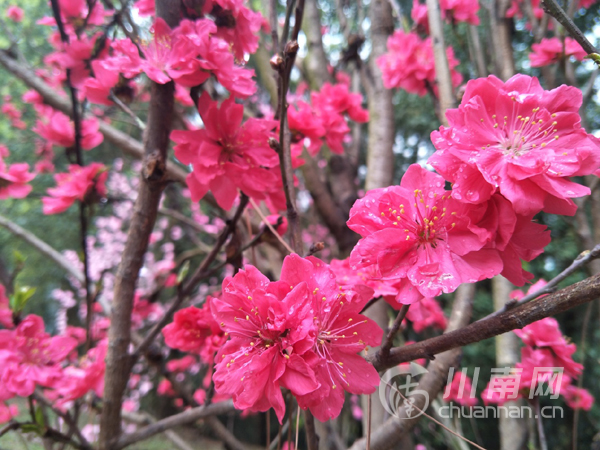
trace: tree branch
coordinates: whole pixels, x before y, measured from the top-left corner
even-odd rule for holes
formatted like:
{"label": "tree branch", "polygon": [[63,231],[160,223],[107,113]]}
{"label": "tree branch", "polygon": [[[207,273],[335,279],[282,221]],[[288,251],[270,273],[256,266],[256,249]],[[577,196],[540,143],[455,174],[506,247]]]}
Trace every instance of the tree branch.
{"label": "tree branch", "polygon": [[[67,115],[71,115],[71,105],[69,100],[47,84],[30,69],[10,56],[10,53],[5,50],[0,49],[0,64],[8,71],[23,81],[26,85],[39,93],[47,104]],[[130,155],[138,159],[143,159],[144,155],[144,149],[143,144],[125,133],[99,120],[99,130],[104,136],[107,141],[117,146],[125,153]],[[166,169],[168,178],[184,184],[187,173],[185,170],[171,162],[167,162]]]}
{"label": "tree branch", "polygon": [[[104,400],[101,420],[100,449],[107,450],[112,449],[121,432],[121,407],[123,394],[129,378],[131,367],[131,358],[129,354],[129,347],[131,340],[131,315],[134,295],[139,274],[158,212],[158,207],[165,184],[167,152],[174,108],[174,83],[160,84],[151,81],[151,98],[149,108],[148,125],[144,140],[144,156],[142,173],[122,259],[117,270],[106,361]],[[156,16],[164,19],[169,26],[173,28],[178,24],[180,16],[180,0],[164,0],[156,3]]]}
{"label": "tree branch", "polygon": [[379,372],[402,363],[422,358],[432,359],[436,354],[484,340],[515,329],[520,329],[529,324],[542,319],[562,312],[593,300],[600,296],[600,273],[545,297],[521,305],[496,315],[479,320],[462,329],[445,334],[400,348],[391,349],[389,357],[384,360],[377,354],[369,360]]}
{"label": "tree branch", "polygon": [[213,416],[224,414],[234,410],[232,401],[225,401],[206,406],[202,406],[189,409],[183,412],[158,421],[132,433],[126,434],[121,436],[113,447],[114,450],[119,450],[134,443],[147,439],[155,435],[175,427],[192,423],[198,420]]}
{"label": "tree branch", "polygon": [[578,27],[574,23],[558,3],[554,0],[542,0],[543,8],[545,12],[556,19],[566,30],[582,47],[588,54],[594,53],[598,53],[598,51],[589,41]]}
{"label": "tree branch", "polygon": [[32,246],[42,254],[50,259],[66,271],[78,281],[83,284],[85,280],[84,274],[77,268],[59,252],[30,232],[22,228],[18,225],[7,218],[0,215],[0,225],[6,229],[15,236],[19,237]]}

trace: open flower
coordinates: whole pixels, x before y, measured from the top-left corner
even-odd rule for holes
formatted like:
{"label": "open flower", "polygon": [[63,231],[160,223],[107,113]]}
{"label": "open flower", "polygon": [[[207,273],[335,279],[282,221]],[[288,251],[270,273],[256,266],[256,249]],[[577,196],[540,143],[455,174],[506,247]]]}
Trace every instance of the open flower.
{"label": "open flower", "polygon": [[571,181],[570,177],[592,174],[600,166],[600,141],[581,128],[579,112],[583,97],[579,89],[564,85],[546,92],[535,78],[519,74],[504,82],[493,76],[468,82],[465,94],[458,109],[448,110],[447,115],[450,125],[432,133],[432,142],[438,150],[430,157],[429,162],[445,179],[453,183],[453,197],[471,203],[483,203],[497,190],[511,202],[516,213],[522,215],[533,215],[543,210],[549,213],[573,215],[577,207],[570,198],[589,195],[590,189]]}
{"label": "open flower", "polygon": [[28,184],[35,176],[35,174],[29,172],[29,165],[26,163],[17,163],[7,166],[0,155],[0,199],[13,198],[24,198],[31,192],[32,186]]}
{"label": "open flower", "polygon": [[220,350],[216,358],[216,368],[213,378],[216,391],[220,394],[231,395],[236,408],[254,411],[265,411],[273,407],[281,424],[285,411],[285,405],[280,387],[288,388],[295,396],[305,395],[319,387],[313,370],[302,356],[312,348],[315,340],[312,307],[306,283],[285,286],[272,283],[253,266],[247,265],[244,270],[224,280],[222,298],[212,299],[211,306],[215,318],[231,338]]}
{"label": "open flower", "polygon": [[34,315],[29,315],[13,330],[0,330],[0,382],[8,392],[24,397],[31,395],[37,385],[44,386],[52,386],[62,375],[62,369],[61,364],[67,356],[77,345],[77,341],[70,337],[61,336],[51,337],[44,331],[44,323],[41,317]]}
{"label": "open flower", "polygon": [[442,293],[453,292],[461,283],[478,281],[498,274],[502,269],[502,262],[496,250],[483,247],[489,233],[471,222],[472,207],[453,198],[453,193],[444,190],[444,181],[441,177],[414,164],[407,171],[402,179],[401,185],[370,191],[351,208],[348,226],[363,237],[352,251],[350,262],[355,268],[377,265],[382,277],[399,280],[406,277],[409,281],[398,295],[399,302],[406,304],[414,303],[424,297],[434,297]]}
{"label": "open flower", "polygon": [[278,156],[268,143],[278,122],[271,120],[250,118],[242,124],[244,106],[237,104],[231,96],[219,106],[204,92],[198,103],[199,111],[204,123],[204,129],[190,131],[176,130],[171,133],[171,139],[178,143],[175,147],[175,155],[182,163],[193,165],[193,171],[187,176],[187,183],[191,193],[192,201],[199,201],[210,189],[220,207],[227,210],[231,209],[236,198],[239,189],[251,198],[264,199],[266,193],[277,190],[278,173],[271,169],[279,166]]}
{"label": "open flower", "polygon": [[50,196],[42,198],[43,209],[44,214],[57,214],[65,211],[77,200],[84,202],[90,202],[94,200],[96,196],[104,197],[107,193],[105,183],[108,173],[103,165],[99,163],[93,163],[87,166],[70,165],[68,173],[56,174],[54,177],[57,183],[57,187],[46,190]]}
{"label": "open flower", "polygon": [[340,414],[345,398],[344,391],[356,394],[370,394],[374,392],[380,381],[377,371],[358,354],[367,347],[380,345],[383,333],[380,327],[372,320],[360,314],[363,307],[372,297],[373,292],[370,288],[358,286],[354,290],[341,288],[335,280],[335,276],[327,264],[314,257],[303,258],[293,253],[285,258],[282,269],[281,280],[275,283],[283,292],[294,286],[306,285],[314,317],[314,328],[311,332],[315,337],[314,346],[311,352],[304,355],[305,359],[310,362],[320,386],[312,392],[297,397],[300,408],[309,408],[316,418],[323,422],[336,417]]}

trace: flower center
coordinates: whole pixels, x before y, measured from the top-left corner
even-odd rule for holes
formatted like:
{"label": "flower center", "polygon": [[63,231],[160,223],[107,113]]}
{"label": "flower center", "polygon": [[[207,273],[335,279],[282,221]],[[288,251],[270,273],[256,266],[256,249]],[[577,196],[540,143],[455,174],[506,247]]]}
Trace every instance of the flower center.
{"label": "flower center", "polygon": [[[491,116],[493,124],[493,132],[497,140],[496,144],[492,143],[482,147],[482,151],[490,147],[495,147],[506,156],[510,158],[515,158],[521,156],[532,149],[543,148],[555,141],[559,139],[557,128],[556,114],[551,114],[546,110],[540,110],[539,106],[532,109],[531,115],[525,116],[520,114],[512,117],[506,116],[500,119],[495,114]],[[517,99],[513,96],[510,98],[516,103]],[[481,122],[485,122],[485,118],[480,118]]]}

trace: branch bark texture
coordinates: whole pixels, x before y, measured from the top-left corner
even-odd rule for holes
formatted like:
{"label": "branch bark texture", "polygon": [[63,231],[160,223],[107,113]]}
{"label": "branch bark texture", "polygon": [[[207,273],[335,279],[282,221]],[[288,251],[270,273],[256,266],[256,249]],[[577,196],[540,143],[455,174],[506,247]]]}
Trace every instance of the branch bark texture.
{"label": "branch bark texture", "polygon": [[[174,83],[170,82],[162,85],[152,82],[147,131],[144,138],[144,154],[142,174],[124,251],[116,276],[106,363],[104,399],[101,419],[100,446],[101,450],[112,450],[121,432],[121,415],[122,397],[128,381],[131,367],[129,348],[131,341],[131,314],[133,306],[133,299],[140,271],[158,212],[158,207],[165,185],[167,152],[174,105]],[[156,17],[162,17],[172,29],[179,23],[179,0],[161,0],[156,3]]]}

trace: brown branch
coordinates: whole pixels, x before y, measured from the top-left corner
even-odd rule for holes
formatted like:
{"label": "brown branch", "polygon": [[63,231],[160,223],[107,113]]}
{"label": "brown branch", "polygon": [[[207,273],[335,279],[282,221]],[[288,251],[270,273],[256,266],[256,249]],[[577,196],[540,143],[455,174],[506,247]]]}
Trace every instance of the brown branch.
{"label": "brown branch", "polygon": [[497,311],[489,315],[488,317],[494,316],[513,308],[529,302],[543,295],[555,292],[559,283],[581,268],[595,260],[600,258],[600,244],[595,246],[592,250],[587,250],[583,252],[573,261],[569,267],[564,270],[558,275],[551,280],[543,287],[532,293],[525,296],[516,302],[506,304],[503,309]]}
{"label": "brown branch", "polygon": [[566,30],[582,47],[588,54],[598,53],[598,50],[589,41],[584,34],[574,23],[559,4],[554,0],[542,0],[543,8],[545,12],[556,19]]}
{"label": "brown branch", "polygon": [[[38,92],[43,98],[45,103],[51,106],[55,109],[69,115],[72,113],[70,101],[63,95],[57,92],[55,88],[51,87],[40,78],[28,67],[24,64],[17,61],[8,51],[0,49],[0,64],[9,72],[21,80],[29,87]],[[99,123],[99,130],[103,135],[107,141],[120,148],[123,152],[132,156],[138,159],[143,159],[144,155],[144,149],[143,144],[125,133],[100,120]],[[166,170],[168,178],[184,184],[187,173],[185,170],[171,162],[167,162]]]}
{"label": "brown branch", "polygon": [[[167,152],[174,105],[174,82],[162,85],[151,81],[151,98],[149,107],[148,126],[144,139],[144,152],[143,169],[123,255],[116,276],[106,363],[104,398],[101,420],[100,449],[105,450],[112,449],[121,432],[121,407],[123,394],[129,378],[131,367],[131,358],[129,354],[129,347],[131,340],[131,314],[133,307],[133,299],[139,274],[158,212],[158,207],[165,184]],[[164,0],[156,4],[156,17],[162,17],[170,27],[175,27],[180,20],[179,0]]]}
{"label": "brown branch", "polygon": [[319,450],[319,437],[316,431],[314,417],[308,408],[305,412],[305,428],[307,439],[307,450]]}
{"label": "brown branch", "polygon": [[400,328],[402,322],[406,316],[410,305],[403,305],[400,310],[381,347],[380,351],[381,357],[385,359],[389,354],[390,350],[393,345],[393,341]]}
{"label": "brown branch", "polygon": [[496,315],[479,320],[462,329],[445,334],[400,348],[391,349],[389,357],[384,360],[377,354],[369,360],[379,372],[404,362],[412,361],[421,358],[430,358],[442,352],[484,340],[515,329],[520,329],[529,324],[542,319],[562,312],[593,300],[600,296],[600,275],[595,275],[548,296],[529,302]]}
{"label": "brown branch", "polygon": [[293,184],[293,172],[291,156],[291,146],[290,133],[287,121],[287,94],[289,87],[291,73],[299,47],[297,41],[302,21],[304,9],[304,0],[299,0],[294,15],[294,25],[289,42],[287,38],[293,1],[289,1],[280,45],[282,49],[273,64],[273,68],[279,73],[278,106],[274,119],[280,121],[279,142],[272,139],[269,144],[278,152],[282,179],[286,200],[286,204],[292,247],[297,253],[302,254],[302,246],[301,231],[299,225],[299,218],[296,206],[295,190]]}
{"label": "brown branch", "polygon": [[183,412],[158,421],[132,433],[126,434],[121,436],[112,448],[115,450],[119,450],[129,445],[149,438],[172,428],[192,423],[208,417],[227,413],[235,410],[231,401],[225,401],[206,406],[202,406],[189,409]]}
{"label": "brown branch", "polygon": [[230,220],[220,234],[215,245],[183,287],[179,289],[176,298],[160,320],[156,324],[132,354],[131,358],[132,364],[147,350],[166,324],[168,323],[174,313],[191,293],[199,281],[211,273],[209,270],[210,264],[215,260],[230,234],[232,234],[248,202],[248,197],[242,193],[240,197],[240,201],[234,217]]}
{"label": "brown branch", "polygon": [[0,226],[6,229],[15,236],[22,239],[66,271],[70,275],[74,277],[78,281],[82,283],[84,282],[84,274],[59,252],[33,234],[29,231],[22,228],[18,225],[7,218],[0,215]]}

